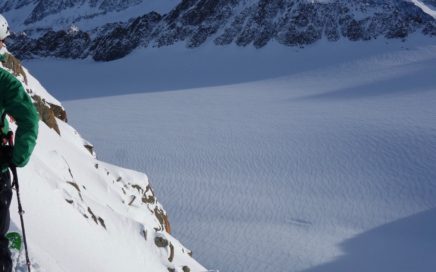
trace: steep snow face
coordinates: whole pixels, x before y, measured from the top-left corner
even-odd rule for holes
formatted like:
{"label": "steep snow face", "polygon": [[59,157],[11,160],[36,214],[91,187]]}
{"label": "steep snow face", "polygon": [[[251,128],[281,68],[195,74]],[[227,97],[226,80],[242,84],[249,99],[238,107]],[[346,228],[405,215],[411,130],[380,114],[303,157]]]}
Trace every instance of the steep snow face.
{"label": "steep snow face", "polygon": [[[56,119],[58,131],[48,127],[46,123],[40,121],[38,142],[29,164],[18,172],[19,176],[22,201],[25,211],[25,221],[33,270],[38,272],[117,271],[169,271],[185,271],[188,266],[191,271],[206,271],[190,256],[191,252],[170,235],[170,227],[168,217],[155,195],[145,174],[121,168],[98,160],[91,144],[82,138],[75,129],[60,119]],[[38,103],[38,109],[50,110],[52,106],[63,107],[60,103],[46,91],[38,81],[24,69],[28,76],[28,84],[23,83],[28,93]],[[20,231],[20,224],[15,197],[11,206],[12,223],[11,229]],[[25,271],[24,254],[14,253],[15,271]]]}

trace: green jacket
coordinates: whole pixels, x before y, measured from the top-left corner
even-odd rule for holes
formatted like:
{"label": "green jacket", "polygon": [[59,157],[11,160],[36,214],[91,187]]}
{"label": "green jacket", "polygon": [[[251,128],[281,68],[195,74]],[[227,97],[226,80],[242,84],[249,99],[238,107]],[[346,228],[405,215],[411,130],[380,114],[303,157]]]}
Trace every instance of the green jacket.
{"label": "green jacket", "polygon": [[[15,133],[15,145],[12,156],[12,163],[18,167],[22,167],[26,165],[35,146],[38,133],[38,128],[39,116],[30,98],[24,89],[20,81],[17,79],[10,73],[4,69],[0,68],[0,114],[6,113],[14,118],[17,125],[17,129]],[[4,171],[8,166],[2,165],[0,170]],[[5,128],[9,128],[5,120]]]}

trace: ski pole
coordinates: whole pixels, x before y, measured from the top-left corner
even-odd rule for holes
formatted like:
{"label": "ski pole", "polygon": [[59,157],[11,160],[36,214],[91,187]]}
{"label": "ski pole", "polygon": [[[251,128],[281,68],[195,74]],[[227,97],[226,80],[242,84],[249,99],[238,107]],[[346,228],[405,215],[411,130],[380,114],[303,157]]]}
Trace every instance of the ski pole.
{"label": "ski pole", "polygon": [[[18,176],[16,166],[11,166],[10,168],[12,172],[13,176],[13,179],[12,188],[15,188],[17,197],[18,206],[18,210],[20,217],[22,231],[23,235],[23,239],[25,248],[26,263],[28,268],[28,272],[31,272],[31,267],[30,269],[31,263],[29,258],[28,251],[27,242],[25,229],[23,216],[24,212],[23,208],[22,207],[19,188]],[[13,141],[13,132],[9,132],[8,134],[8,138],[9,144],[12,148],[14,144]]]}

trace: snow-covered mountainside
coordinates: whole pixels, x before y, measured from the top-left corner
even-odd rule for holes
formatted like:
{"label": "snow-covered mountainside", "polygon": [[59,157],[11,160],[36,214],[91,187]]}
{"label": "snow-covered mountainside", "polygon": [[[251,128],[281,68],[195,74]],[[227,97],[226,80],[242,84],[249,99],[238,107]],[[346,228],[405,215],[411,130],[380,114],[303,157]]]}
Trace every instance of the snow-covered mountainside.
{"label": "snow-covered mountainside", "polygon": [[[40,114],[41,119],[37,146],[28,165],[19,171],[22,200],[25,210],[25,220],[33,271],[57,272],[146,271],[202,271],[206,270],[192,258],[192,253],[169,234],[171,230],[167,214],[157,199],[145,174],[140,173],[103,162],[97,159],[92,145],[81,137],[79,133],[67,123],[67,116],[61,104],[45,90],[37,80],[24,69],[27,76],[27,83],[20,77],[28,93],[32,98]],[[11,209],[12,219],[12,229],[19,230],[20,223],[14,198]],[[25,271],[24,254],[14,254],[16,271]]]}
{"label": "snow-covered mountainside", "polygon": [[12,37],[10,48],[13,52],[23,58],[42,57],[52,56],[62,58],[85,58],[91,56],[96,60],[107,61],[124,57],[139,47],[160,47],[183,43],[188,47],[197,47],[208,42],[221,46],[231,44],[261,48],[273,41],[284,45],[301,47],[312,44],[322,39],[334,42],[344,38],[353,41],[376,39],[380,37],[388,39],[406,39],[411,33],[419,32],[429,36],[436,36],[436,20],[432,14],[432,5],[434,1],[404,0],[353,0],[318,1],[298,0],[218,0],[147,1],[143,0],[117,1],[68,1],[29,0],[25,1],[5,1],[0,10],[12,22],[13,28],[18,32]]}

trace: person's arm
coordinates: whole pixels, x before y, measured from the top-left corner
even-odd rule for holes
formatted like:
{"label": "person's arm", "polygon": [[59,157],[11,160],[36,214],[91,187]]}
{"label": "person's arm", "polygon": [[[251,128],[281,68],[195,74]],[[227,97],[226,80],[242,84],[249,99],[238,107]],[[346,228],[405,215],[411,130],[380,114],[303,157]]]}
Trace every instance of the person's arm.
{"label": "person's arm", "polygon": [[38,133],[39,116],[30,98],[25,91],[20,81],[15,78],[12,74],[1,68],[0,69],[0,108],[3,108],[6,113],[14,118],[17,124],[17,128],[15,138],[15,146],[12,155],[12,164],[19,167],[25,166],[29,160],[35,146]]}

